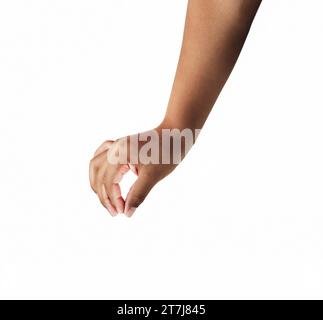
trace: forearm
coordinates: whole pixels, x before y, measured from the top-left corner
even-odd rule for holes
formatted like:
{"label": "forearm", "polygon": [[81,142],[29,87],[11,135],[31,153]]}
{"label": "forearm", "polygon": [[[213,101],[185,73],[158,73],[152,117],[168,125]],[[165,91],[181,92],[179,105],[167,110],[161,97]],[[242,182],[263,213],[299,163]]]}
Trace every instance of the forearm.
{"label": "forearm", "polygon": [[167,127],[200,129],[203,125],[232,70],[240,53],[261,0],[189,0],[182,48],[172,91],[165,117],[162,124]]}

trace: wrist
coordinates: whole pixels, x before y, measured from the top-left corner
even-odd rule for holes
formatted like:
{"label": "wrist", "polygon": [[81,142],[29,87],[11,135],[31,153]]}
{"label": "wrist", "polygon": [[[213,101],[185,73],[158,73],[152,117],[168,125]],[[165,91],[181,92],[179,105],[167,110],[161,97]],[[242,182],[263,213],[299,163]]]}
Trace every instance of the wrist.
{"label": "wrist", "polygon": [[170,136],[172,139],[178,137],[176,138],[182,139],[182,138],[191,140],[191,143],[194,144],[201,130],[201,129],[196,126],[192,124],[185,124],[180,122],[170,121],[169,120],[165,118],[158,126],[153,129],[158,133],[158,134],[160,138]]}
{"label": "wrist", "polygon": [[170,130],[177,129],[181,131],[188,129],[192,131],[199,130],[201,130],[202,126],[200,125],[195,121],[186,119],[187,120],[182,119],[182,120],[173,119],[169,117],[165,117],[161,122],[155,129],[159,132],[160,132],[164,129],[168,129]]}

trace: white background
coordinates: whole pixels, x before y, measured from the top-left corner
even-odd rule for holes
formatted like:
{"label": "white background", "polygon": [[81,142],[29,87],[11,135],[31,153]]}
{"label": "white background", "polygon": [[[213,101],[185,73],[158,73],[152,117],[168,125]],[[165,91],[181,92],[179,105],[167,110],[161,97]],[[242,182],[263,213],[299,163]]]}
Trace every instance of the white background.
{"label": "white background", "polygon": [[185,0],[93,0],[89,1],[71,0],[11,0],[0,3],[0,298],[108,299],[203,298],[217,299],[238,298],[323,298],[323,179],[322,122],[323,118],[322,77],[323,72],[322,17],[322,0],[299,1],[275,0],[263,1],[242,54],[232,75],[208,120],[193,150],[173,174],[156,186],[132,219],[121,216],[114,219],[109,216],[90,189],[88,181],[88,163],[96,147],[105,140],[152,128],[162,119],[169,95],[180,49],[186,6]]}

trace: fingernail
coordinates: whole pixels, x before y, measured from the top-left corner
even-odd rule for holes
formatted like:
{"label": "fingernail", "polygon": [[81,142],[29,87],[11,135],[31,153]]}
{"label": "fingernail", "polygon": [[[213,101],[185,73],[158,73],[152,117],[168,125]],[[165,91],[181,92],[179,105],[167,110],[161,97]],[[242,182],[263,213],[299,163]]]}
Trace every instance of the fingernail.
{"label": "fingernail", "polygon": [[131,207],[127,212],[127,214],[126,212],[127,217],[131,217],[134,213],[136,210],[136,208],[135,207]]}

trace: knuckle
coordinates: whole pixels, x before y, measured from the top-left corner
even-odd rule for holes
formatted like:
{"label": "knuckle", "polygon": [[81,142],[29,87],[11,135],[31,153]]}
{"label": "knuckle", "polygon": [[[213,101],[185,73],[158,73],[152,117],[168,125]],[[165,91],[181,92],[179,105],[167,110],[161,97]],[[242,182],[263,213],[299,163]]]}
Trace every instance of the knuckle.
{"label": "knuckle", "polygon": [[119,152],[125,152],[127,149],[127,138],[120,138],[122,139],[118,139],[116,142],[116,147],[118,148]]}
{"label": "knuckle", "polygon": [[92,158],[90,161],[90,167],[91,169],[95,169],[96,167],[96,162],[95,158]]}
{"label": "knuckle", "polygon": [[112,140],[107,140],[105,141],[104,141],[103,145],[106,147],[110,146],[113,142]]}

